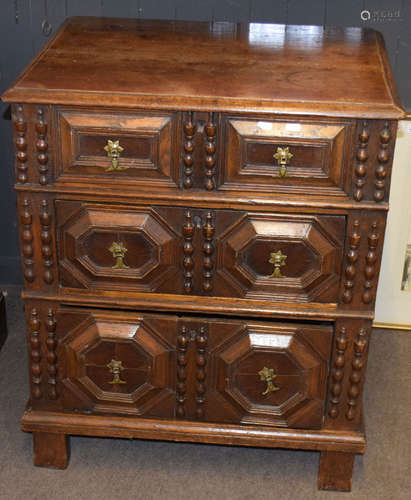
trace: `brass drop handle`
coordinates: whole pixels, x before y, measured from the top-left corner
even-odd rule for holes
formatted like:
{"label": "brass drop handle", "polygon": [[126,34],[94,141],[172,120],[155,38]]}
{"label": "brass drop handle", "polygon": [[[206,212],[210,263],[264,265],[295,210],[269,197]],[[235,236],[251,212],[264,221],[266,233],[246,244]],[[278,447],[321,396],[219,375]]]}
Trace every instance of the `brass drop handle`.
{"label": "brass drop handle", "polygon": [[124,259],[125,255],[128,250],[127,249],[122,242],[113,242],[109,249],[110,252],[112,253],[113,257],[116,261],[114,265],[111,267],[114,269],[128,269],[129,267],[124,263]]}
{"label": "brass drop handle", "polygon": [[283,147],[277,147],[277,151],[273,156],[273,158],[277,160],[277,163],[280,168],[279,172],[279,176],[284,178],[287,174],[287,167],[285,166],[289,164],[291,159],[294,155],[289,151],[289,147],[281,148]]}
{"label": "brass drop handle", "polygon": [[107,156],[111,159],[111,166],[106,169],[106,171],[120,171],[126,168],[119,165],[120,154],[124,151],[124,148],[119,144],[119,140],[116,141],[108,140],[107,145],[103,149],[107,152]]}
{"label": "brass drop handle", "polygon": [[277,376],[275,373],[273,368],[269,368],[265,367],[257,373],[261,376],[260,377],[261,381],[267,382],[267,386],[266,390],[262,393],[262,395],[266,395],[271,392],[275,392],[281,389],[274,384],[274,380]]}
{"label": "brass drop handle", "polygon": [[124,368],[121,363],[123,362],[112,359],[106,366],[113,375],[113,380],[109,383],[114,385],[115,384],[126,384],[126,382],[122,380],[121,381],[120,374],[122,370],[123,372]]}
{"label": "brass drop handle", "polygon": [[281,248],[279,251],[270,253],[270,258],[268,262],[272,264],[274,264],[274,269],[272,273],[269,277],[272,278],[284,278],[284,277],[281,273],[280,268],[286,264],[287,255],[283,254],[281,250]]}

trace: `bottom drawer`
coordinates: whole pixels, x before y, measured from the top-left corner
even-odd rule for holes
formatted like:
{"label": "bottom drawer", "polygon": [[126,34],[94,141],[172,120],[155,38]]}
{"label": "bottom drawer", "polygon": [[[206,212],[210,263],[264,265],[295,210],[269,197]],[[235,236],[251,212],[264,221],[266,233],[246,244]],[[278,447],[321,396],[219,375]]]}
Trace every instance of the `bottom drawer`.
{"label": "bottom drawer", "polygon": [[231,319],[187,317],[80,309],[60,309],[57,319],[60,401],[65,410],[141,415],[146,417],[192,419],[226,423],[245,423],[300,428],[318,428],[322,427],[328,369],[333,330],[331,326],[267,321],[263,322]]}

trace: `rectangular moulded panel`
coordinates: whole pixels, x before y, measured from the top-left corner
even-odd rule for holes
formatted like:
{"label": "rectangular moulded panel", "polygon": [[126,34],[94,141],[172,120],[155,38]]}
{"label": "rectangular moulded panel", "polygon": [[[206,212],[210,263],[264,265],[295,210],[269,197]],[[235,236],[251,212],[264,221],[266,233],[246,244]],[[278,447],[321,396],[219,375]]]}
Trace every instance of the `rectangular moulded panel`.
{"label": "rectangular moulded panel", "polygon": [[[294,193],[308,194],[345,197],[345,181],[349,167],[348,155],[352,134],[352,124],[348,121],[326,121],[322,120],[308,121],[295,116],[285,119],[273,119],[262,116],[258,117],[225,116],[223,120],[223,140],[226,146],[224,161],[225,166],[220,176],[219,189],[227,191],[251,191],[262,194],[267,192]],[[285,152],[286,158],[281,159],[281,151]]]}
{"label": "rectangular moulded panel", "polygon": [[143,185],[145,189],[150,185],[154,187],[176,187],[179,166],[175,163],[176,133],[178,121],[176,114],[172,113],[133,112],[129,110],[125,113],[107,110],[101,111],[66,108],[57,108],[55,113],[57,126],[57,142],[61,156],[57,173],[58,181],[96,183],[102,185],[115,183],[121,185]]}

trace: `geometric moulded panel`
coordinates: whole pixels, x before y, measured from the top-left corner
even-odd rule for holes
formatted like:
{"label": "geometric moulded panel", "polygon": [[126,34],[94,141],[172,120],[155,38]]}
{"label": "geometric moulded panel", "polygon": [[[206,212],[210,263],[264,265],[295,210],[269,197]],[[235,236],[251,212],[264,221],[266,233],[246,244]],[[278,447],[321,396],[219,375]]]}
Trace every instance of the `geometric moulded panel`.
{"label": "geometric moulded panel", "polygon": [[175,231],[152,207],[134,207],[118,205],[57,201],[57,227],[59,246],[60,280],[62,287],[116,290],[133,290],[139,292],[177,292],[180,285],[178,261],[181,246],[180,237]]}
{"label": "geometric moulded panel", "polygon": [[85,314],[73,312],[60,312],[58,321],[66,326],[62,337],[61,331],[59,353],[61,377],[64,389],[63,394],[64,408],[98,412],[120,413],[141,415],[150,414],[157,416],[172,416],[174,401],[172,385],[173,377],[170,372],[176,321],[172,316],[165,319],[147,315],[91,311]]}
{"label": "geometric moulded panel", "polygon": [[[350,166],[345,153],[349,146],[350,122],[328,122],[320,119],[310,123],[295,116],[290,124],[289,120],[270,119],[265,117],[256,118],[232,117],[225,116],[223,120],[226,144],[225,167],[221,177],[219,189],[234,192],[252,192],[256,195],[268,193],[308,193],[319,196],[346,196],[344,189],[346,172]],[[291,154],[282,168],[277,152],[285,149]]]}
{"label": "geometric moulded panel", "polygon": [[[147,186],[177,188],[179,167],[172,157],[177,126],[175,113],[128,113],[111,111],[107,112],[87,110],[87,111],[60,108],[55,112],[61,147],[58,151],[57,176],[63,182],[86,182],[100,186],[110,186],[113,182],[127,189],[133,185],[146,188]],[[115,169],[107,147],[109,141],[118,143],[121,149]]]}
{"label": "geometric moulded panel", "polygon": [[[232,296],[267,300],[309,302],[336,302],[340,278],[345,218],[340,216],[285,215],[249,212],[238,218],[218,237],[216,248],[217,274],[226,287],[230,287]],[[216,285],[216,295],[220,294]]]}
{"label": "geometric moulded panel", "polygon": [[290,324],[275,324],[251,322],[227,322],[219,328],[227,334],[227,338],[219,341],[212,353],[217,371],[213,407],[220,407],[220,420],[245,423],[300,428],[320,428],[323,422],[325,395],[332,335],[332,328],[327,326],[302,326]]}

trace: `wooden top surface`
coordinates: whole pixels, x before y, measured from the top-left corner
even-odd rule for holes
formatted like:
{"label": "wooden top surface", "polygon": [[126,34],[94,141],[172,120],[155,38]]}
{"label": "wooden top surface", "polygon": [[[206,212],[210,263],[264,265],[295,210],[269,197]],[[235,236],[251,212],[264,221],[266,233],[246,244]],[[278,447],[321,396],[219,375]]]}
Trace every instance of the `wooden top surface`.
{"label": "wooden top surface", "polygon": [[68,19],[59,32],[9,90],[3,96],[4,101],[67,104],[144,107],[199,110],[252,111],[386,118],[399,118],[404,116],[395,89],[381,36],[373,30],[356,28],[325,28],[313,26],[290,26],[267,24],[237,24],[222,22],[149,21],[145,20],[80,17]]}

